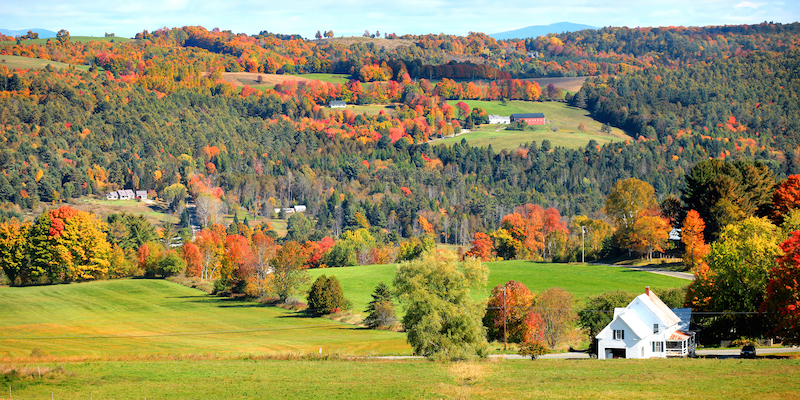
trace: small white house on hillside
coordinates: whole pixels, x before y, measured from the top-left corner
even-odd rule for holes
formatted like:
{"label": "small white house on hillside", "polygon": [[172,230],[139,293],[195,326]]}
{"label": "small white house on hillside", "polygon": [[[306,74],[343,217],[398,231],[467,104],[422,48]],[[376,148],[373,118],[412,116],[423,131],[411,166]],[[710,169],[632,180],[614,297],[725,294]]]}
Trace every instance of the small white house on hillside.
{"label": "small white house on hillside", "polygon": [[488,116],[489,124],[510,124],[510,116],[490,115]]}
{"label": "small white house on hillside", "polygon": [[[625,308],[615,308],[612,321],[595,337],[598,341],[598,359],[623,358],[657,358],[694,356],[695,342],[694,332],[688,332],[688,321],[682,321],[675,312],[665,305],[656,294],[646,287],[645,293],[638,296]],[[682,314],[687,314],[684,309]]]}

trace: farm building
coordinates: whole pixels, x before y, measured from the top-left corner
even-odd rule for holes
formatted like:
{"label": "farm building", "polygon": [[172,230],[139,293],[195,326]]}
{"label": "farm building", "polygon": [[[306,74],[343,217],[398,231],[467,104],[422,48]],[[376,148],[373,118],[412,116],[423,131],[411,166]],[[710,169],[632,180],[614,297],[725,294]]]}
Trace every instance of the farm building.
{"label": "farm building", "polygon": [[509,124],[511,121],[509,116],[491,115],[488,116],[489,124]]}
{"label": "farm building", "polygon": [[[689,332],[689,321],[691,317],[691,309],[679,309],[673,310],[667,307],[656,294],[646,287],[645,293],[638,296],[625,308],[615,308],[612,321],[597,335],[597,353],[598,359],[622,358],[657,358],[693,356],[695,349],[695,339],[694,332]],[[676,312],[680,313],[684,318],[678,317]]]}
{"label": "farm building", "polygon": [[331,101],[329,105],[330,108],[345,108],[347,104],[346,103],[345,101]]}
{"label": "farm building", "polygon": [[307,208],[305,205],[295,205],[297,206],[282,208],[274,208],[274,210],[273,210],[275,214],[280,214],[281,210],[286,214],[292,214],[296,212],[305,212]]}
{"label": "farm building", "polygon": [[525,121],[529,125],[545,125],[545,117],[543,113],[523,113],[521,114],[512,114],[510,117],[510,122]]}
{"label": "farm building", "polygon": [[147,191],[135,191],[127,189],[122,189],[124,190],[120,190],[109,192],[106,196],[107,200],[131,200],[139,198],[143,200],[147,200]]}

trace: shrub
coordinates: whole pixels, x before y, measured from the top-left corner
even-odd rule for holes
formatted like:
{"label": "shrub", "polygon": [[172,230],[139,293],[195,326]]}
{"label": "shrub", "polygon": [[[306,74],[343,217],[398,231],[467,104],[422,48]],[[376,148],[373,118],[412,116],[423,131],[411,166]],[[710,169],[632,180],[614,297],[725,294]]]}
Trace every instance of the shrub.
{"label": "shrub", "polygon": [[539,356],[549,353],[546,345],[539,341],[532,341],[530,342],[525,342],[519,346],[518,354],[525,356],[530,356],[532,360],[536,360]]}
{"label": "shrub", "polygon": [[327,277],[321,274],[312,285],[307,298],[309,310],[314,313],[320,315],[326,315],[347,307],[347,301],[345,300],[341,286],[338,280],[335,276]]}

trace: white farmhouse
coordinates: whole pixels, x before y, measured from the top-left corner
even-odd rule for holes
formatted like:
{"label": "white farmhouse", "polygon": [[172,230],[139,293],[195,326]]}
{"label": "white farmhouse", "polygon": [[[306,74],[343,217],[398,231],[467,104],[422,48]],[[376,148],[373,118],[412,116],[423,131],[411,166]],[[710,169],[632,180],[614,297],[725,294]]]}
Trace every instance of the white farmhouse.
{"label": "white farmhouse", "polygon": [[694,333],[688,331],[688,321],[682,321],[675,312],[665,305],[647,286],[644,294],[637,296],[626,308],[615,308],[612,321],[595,337],[598,341],[598,359],[623,358],[662,358],[675,356],[682,357],[694,355],[695,347]]}
{"label": "white farmhouse", "polygon": [[345,108],[347,105],[345,101],[339,101],[333,100],[335,101],[331,101],[329,105],[330,108]]}

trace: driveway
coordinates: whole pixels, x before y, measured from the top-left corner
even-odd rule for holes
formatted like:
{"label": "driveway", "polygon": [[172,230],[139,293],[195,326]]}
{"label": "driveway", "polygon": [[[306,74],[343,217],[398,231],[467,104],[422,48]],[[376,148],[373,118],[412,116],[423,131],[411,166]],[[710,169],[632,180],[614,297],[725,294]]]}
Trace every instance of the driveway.
{"label": "driveway", "polygon": [[678,278],[680,279],[693,280],[694,278],[693,274],[688,273],[684,272],[679,272],[667,270],[652,266],[638,266],[618,265],[598,263],[594,263],[591,265],[601,265],[614,267],[627,268],[632,270],[648,272]]}

